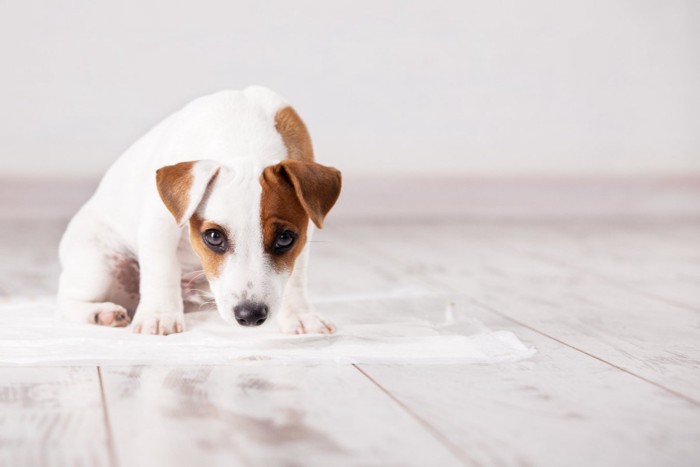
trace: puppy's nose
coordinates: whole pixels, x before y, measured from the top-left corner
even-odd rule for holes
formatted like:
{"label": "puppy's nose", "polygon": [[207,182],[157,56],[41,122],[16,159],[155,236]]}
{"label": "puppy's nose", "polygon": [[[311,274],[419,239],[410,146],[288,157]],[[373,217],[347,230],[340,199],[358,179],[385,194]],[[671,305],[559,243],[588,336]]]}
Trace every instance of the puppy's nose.
{"label": "puppy's nose", "polygon": [[258,326],[264,323],[268,316],[268,306],[262,303],[256,302],[246,301],[239,304],[234,307],[234,315],[237,322],[243,326]]}

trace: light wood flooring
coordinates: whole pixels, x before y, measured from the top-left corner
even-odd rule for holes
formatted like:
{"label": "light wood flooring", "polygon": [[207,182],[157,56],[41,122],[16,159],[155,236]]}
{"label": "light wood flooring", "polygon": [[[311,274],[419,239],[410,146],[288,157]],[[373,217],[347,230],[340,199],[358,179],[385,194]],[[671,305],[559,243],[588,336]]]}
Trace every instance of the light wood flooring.
{"label": "light wood flooring", "polygon": [[[462,294],[477,318],[493,329],[508,329],[539,351],[531,360],[495,365],[273,365],[255,362],[225,366],[0,367],[0,466],[265,466],[396,465],[437,466],[465,465],[508,466],[700,466],[700,222],[416,222],[331,223],[315,237],[310,276],[313,298],[375,293],[412,287]],[[0,295],[27,296],[53,294],[58,270],[54,252],[64,221],[24,221],[0,224]]]}

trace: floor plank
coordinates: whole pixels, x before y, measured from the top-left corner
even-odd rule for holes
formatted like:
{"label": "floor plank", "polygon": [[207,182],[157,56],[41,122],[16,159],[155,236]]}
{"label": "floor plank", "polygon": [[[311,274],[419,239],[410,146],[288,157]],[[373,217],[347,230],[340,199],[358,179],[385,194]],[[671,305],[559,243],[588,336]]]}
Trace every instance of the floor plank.
{"label": "floor plank", "polygon": [[529,254],[548,261],[579,269],[635,291],[646,296],[700,312],[700,238],[695,242],[678,240],[674,234],[677,228],[683,228],[684,222],[680,227],[673,224],[653,225],[598,225],[594,227],[576,224],[554,228],[550,226],[518,226],[512,229],[495,228],[474,232],[474,237],[487,238],[491,242]]}
{"label": "floor plank", "polygon": [[48,368],[0,367],[0,466],[14,467],[53,466],[114,466],[110,441],[106,427],[97,370],[93,367],[52,367]]}
{"label": "floor plank", "polygon": [[351,366],[311,366],[242,365],[203,367],[119,367],[102,369],[105,392],[120,465],[129,466],[167,465],[172,466],[202,465],[211,466],[260,465],[463,465],[459,458]]}
{"label": "floor plank", "polygon": [[318,298],[360,295],[386,290],[383,286],[390,284],[400,285],[400,270],[368,264],[355,254],[355,240],[340,235],[341,229],[332,227],[315,233],[311,245],[311,252],[310,265],[308,270],[309,278],[310,294]]}

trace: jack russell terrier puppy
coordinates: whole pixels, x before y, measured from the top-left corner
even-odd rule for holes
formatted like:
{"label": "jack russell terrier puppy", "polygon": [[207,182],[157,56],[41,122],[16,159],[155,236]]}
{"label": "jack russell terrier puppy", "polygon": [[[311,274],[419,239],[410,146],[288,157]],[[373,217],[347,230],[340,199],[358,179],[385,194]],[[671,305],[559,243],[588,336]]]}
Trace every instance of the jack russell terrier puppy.
{"label": "jack russell terrier puppy", "polygon": [[61,241],[59,255],[62,267],[58,293],[58,313],[61,318],[109,326],[128,326],[133,315],[132,328],[136,333],[165,335],[184,331],[184,308],[215,302],[219,314],[227,322],[247,326],[259,326],[275,315],[282,331],[292,333],[333,333],[335,327],[314,311],[307,296],[306,279],[312,223],[319,228],[342,190],[340,171],[314,162],[311,140],[302,120],[283,98],[263,87],[250,87],[243,91],[225,91],[199,98],[164,120],[130,147],[107,171],[94,195],[71,220]]}

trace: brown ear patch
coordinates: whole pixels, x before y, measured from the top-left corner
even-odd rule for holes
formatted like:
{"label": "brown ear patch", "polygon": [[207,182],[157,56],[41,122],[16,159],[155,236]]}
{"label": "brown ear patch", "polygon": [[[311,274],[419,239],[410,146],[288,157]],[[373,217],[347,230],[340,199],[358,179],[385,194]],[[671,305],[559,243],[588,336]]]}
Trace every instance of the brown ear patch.
{"label": "brown ear patch", "polygon": [[179,225],[180,224],[189,204],[189,194],[194,178],[192,171],[195,161],[183,162],[173,165],[160,168],[156,172],[156,183],[159,194],[166,207],[174,217]]}
{"label": "brown ear patch", "polygon": [[288,106],[278,111],[275,116],[275,127],[280,134],[287,149],[287,158],[292,160],[309,161],[309,162],[314,160],[313,148],[310,136],[305,124],[293,108]]}
{"label": "brown ear patch", "polygon": [[230,234],[218,225],[204,220],[196,214],[191,217],[189,222],[190,232],[190,242],[194,251],[199,257],[206,277],[209,279],[217,278],[220,274],[225,260],[228,255],[227,253],[216,253],[207,247],[204,243],[202,235],[207,229],[216,229],[226,232],[229,242],[233,241]]}
{"label": "brown ear patch", "polygon": [[309,217],[318,228],[322,228],[325,217],[334,205],[338,198],[341,190],[342,182],[341,174],[337,169],[312,162],[285,160],[270,168],[275,175],[292,186],[297,198]]}

